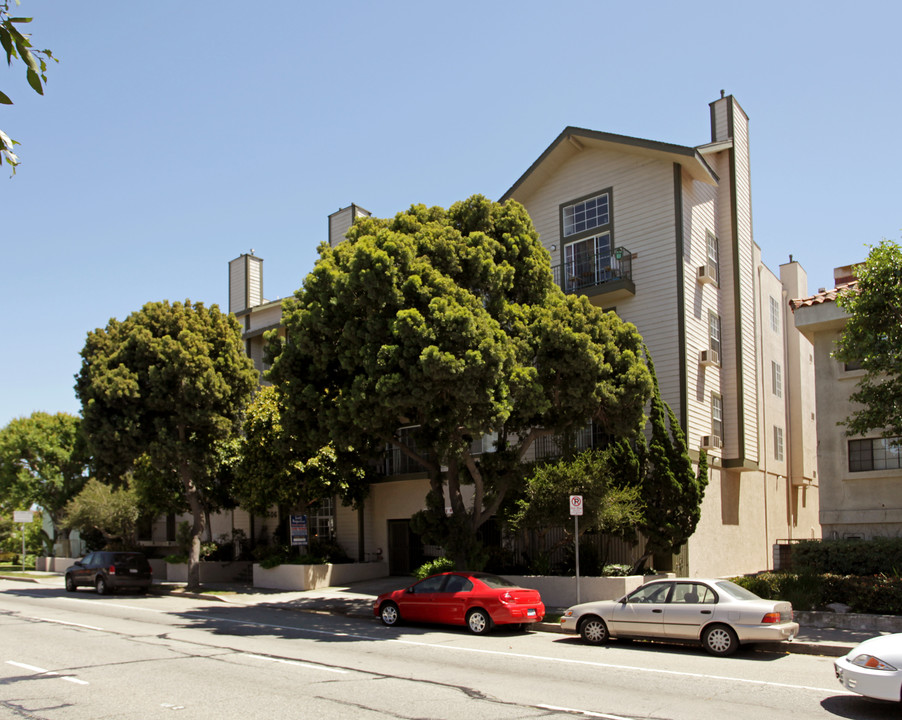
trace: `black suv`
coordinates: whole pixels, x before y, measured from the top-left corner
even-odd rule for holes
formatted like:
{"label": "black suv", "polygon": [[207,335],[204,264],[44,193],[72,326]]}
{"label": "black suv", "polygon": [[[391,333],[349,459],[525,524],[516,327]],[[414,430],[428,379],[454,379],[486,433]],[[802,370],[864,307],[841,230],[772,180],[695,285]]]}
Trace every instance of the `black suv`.
{"label": "black suv", "polygon": [[138,552],[99,551],[88,554],[65,571],[65,586],[67,591],[74,592],[79,585],[94,586],[98,594],[103,595],[122,588],[134,589],[141,593],[146,593],[152,582],[152,569],[145,556]]}

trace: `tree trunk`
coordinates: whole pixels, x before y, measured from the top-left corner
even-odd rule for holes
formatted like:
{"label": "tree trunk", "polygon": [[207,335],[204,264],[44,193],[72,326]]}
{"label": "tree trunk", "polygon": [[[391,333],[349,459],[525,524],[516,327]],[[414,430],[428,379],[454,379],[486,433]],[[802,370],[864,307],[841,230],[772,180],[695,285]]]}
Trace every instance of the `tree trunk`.
{"label": "tree trunk", "polygon": [[205,527],[205,515],[197,492],[193,487],[193,483],[189,482],[190,488],[186,493],[188,502],[193,518],[191,543],[188,556],[188,567],[187,590],[196,591],[201,587],[199,578],[200,568],[200,556],[201,540]]}

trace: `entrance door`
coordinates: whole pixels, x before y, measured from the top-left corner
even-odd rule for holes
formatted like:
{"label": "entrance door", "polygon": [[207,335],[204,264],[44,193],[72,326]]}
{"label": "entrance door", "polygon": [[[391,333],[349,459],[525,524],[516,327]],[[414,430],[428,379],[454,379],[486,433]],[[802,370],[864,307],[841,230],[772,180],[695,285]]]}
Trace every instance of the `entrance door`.
{"label": "entrance door", "polygon": [[417,536],[410,530],[410,523],[408,519],[388,521],[388,558],[390,575],[410,575],[414,569],[423,563],[422,544]]}

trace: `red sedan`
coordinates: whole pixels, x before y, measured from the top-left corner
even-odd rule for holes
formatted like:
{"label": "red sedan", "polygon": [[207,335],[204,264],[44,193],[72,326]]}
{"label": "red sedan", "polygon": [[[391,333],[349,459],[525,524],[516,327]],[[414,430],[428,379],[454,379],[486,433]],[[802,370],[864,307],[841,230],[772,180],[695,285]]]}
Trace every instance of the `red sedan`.
{"label": "red sedan", "polygon": [[486,572],[449,572],[431,576],[406,588],[379,595],[374,604],[374,616],[379,617],[385,625],[392,626],[403,620],[466,626],[475,634],[482,634],[491,630],[494,625],[516,625],[521,627],[541,621],[546,611],[538,591],[520,587],[501,577]]}

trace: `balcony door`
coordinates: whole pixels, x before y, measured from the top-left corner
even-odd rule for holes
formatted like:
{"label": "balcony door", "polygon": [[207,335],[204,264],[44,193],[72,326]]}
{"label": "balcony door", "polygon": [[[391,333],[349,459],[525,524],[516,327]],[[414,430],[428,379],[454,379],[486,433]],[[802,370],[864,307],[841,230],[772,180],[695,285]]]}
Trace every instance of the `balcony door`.
{"label": "balcony door", "polygon": [[611,250],[611,237],[609,232],[573,242],[566,245],[564,249],[564,271],[567,291],[571,292],[596,285],[609,280],[613,278]]}

